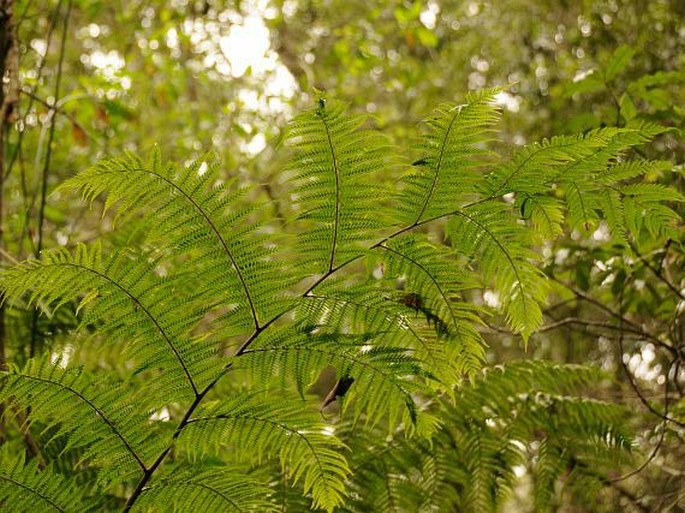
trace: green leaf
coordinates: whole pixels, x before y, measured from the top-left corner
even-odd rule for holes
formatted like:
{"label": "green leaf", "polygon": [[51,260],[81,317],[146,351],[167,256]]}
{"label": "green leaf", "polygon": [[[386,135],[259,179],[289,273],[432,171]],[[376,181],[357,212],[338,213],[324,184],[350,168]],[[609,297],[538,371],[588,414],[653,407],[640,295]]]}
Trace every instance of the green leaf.
{"label": "green leaf", "polygon": [[614,52],[604,68],[604,75],[607,82],[611,81],[627,67],[636,52],[632,47],[625,45],[620,45]]}
{"label": "green leaf", "polygon": [[621,97],[620,102],[620,108],[622,116],[626,122],[631,120],[636,117],[637,113],[637,109],[628,93],[624,93]]}

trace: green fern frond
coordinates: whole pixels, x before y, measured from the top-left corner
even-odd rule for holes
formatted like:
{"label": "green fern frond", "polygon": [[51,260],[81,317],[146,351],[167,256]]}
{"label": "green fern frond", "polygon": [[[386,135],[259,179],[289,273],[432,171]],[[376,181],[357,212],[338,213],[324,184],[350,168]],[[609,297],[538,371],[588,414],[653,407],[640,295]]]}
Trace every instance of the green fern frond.
{"label": "green fern frond", "polygon": [[493,125],[498,119],[498,108],[494,103],[494,97],[501,89],[489,89],[467,95],[465,103],[460,105],[444,104],[425,122],[429,128],[419,144],[420,159],[416,162],[412,171],[403,177],[402,188],[398,201],[398,219],[406,226],[418,224],[424,220],[439,217],[453,210],[458,203],[469,199],[477,190],[482,179],[483,169],[490,154],[485,145],[493,138]]}
{"label": "green fern frond", "polygon": [[237,369],[246,369],[256,382],[269,383],[275,379],[287,383],[286,379],[292,379],[301,392],[317,378],[325,367],[332,366],[342,375],[354,378],[354,384],[346,395],[345,406],[352,405],[356,418],[363,413],[372,424],[384,417],[392,427],[408,414],[411,422],[416,422],[419,413],[412,394],[431,390],[425,381],[434,379],[432,373],[427,371],[421,361],[411,355],[411,351],[405,348],[374,344],[374,332],[370,336],[317,333],[316,325],[307,324],[274,331],[267,337],[263,337],[233,363]]}
{"label": "green fern frond", "polygon": [[297,151],[290,166],[294,188],[293,193],[300,211],[298,218],[306,222],[307,229],[299,235],[298,253],[300,261],[313,274],[329,272],[350,259],[360,255],[379,234],[387,223],[378,214],[379,199],[384,197],[383,191],[373,177],[380,178],[380,174],[390,163],[387,143],[379,133],[361,129],[366,119],[346,115],[343,105],[321,99],[317,109],[302,114],[293,120],[288,131],[288,141]]}
{"label": "green fern frond", "polygon": [[452,372],[448,369],[444,369],[443,379],[448,383],[455,383],[463,373],[470,374],[481,368],[484,355],[484,342],[475,327],[479,320],[480,309],[465,302],[463,298],[464,291],[477,287],[474,274],[453,263],[457,255],[453,252],[421,240],[417,237],[405,236],[379,246],[380,257],[384,263],[384,274],[391,278],[401,278],[404,282],[402,291],[395,293],[395,301],[406,306],[408,311],[414,310],[414,317],[420,316],[425,318],[428,324],[432,323],[437,335],[441,340],[448,364],[452,366]]}
{"label": "green fern frond", "polygon": [[585,135],[563,136],[557,136],[525,147],[517,152],[513,157],[494,169],[488,176],[487,182],[483,183],[482,195],[491,198],[497,198],[510,193],[521,193],[530,195],[548,191],[548,184],[551,178],[560,175],[567,166],[580,162],[584,162],[590,157],[606,150],[608,144],[620,129],[609,128],[592,131]]}
{"label": "green fern frond", "polygon": [[661,184],[637,183],[617,187],[623,201],[626,228],[639,240],[643,226],[652,238],[663,236],[678,237],[676,228],[682,217],[665,203],[681,202],[685,201],[685,197],[675,189]]}
{"label": "green fern frond", "polygon": [[540,256],[533,251],[535,241],[528,230],[517,222],[511,211],[510,206],[500,202],[484,202],[457,212],[448,224],[449,239],[453,247],[463,254],[477,261],[477,269],[483,276],[486,283],[493,283],[500,296],[501,305],[510,325],[527,340],[530,335],[542,322],[541,304],[546,300],[546,279],[535,262]]}
{"label": "green fern frond", "polygon": [[[445,421],[429,441],[407,439],[399,434],[385,439],[373,433],[360,434],[342,424],[339,435],[350,447],[350,465],[354,471],[347,511],[373,511],[380,503],[388,511],[463,511],[476,513],[502,511],[519,480],[515,473],[527,468],[532,473],[533,497],[538,511],[542,511],[557,493],[559,480],[566,479],[566,484],[582,486],[581,480],[590,478],[588,472],[581,473],[581,467],[594,470],[593,486],[601,488],[603,476],[631,458],[631,441],[624,422],[624,410],[583,396],[582,391],[594,385],[604,375],[597,368],[536,362],[516,363],[489,368],[471,383],[467,381],[458,389],[458,401],[431,405],[446,410]],[[395,492],[400,488],[410,490],[407,494]]]}
{"label": "green fern frond", "polygon": [[230,322],[234,330],[256,328],[282,307],[279,293],[287,289],[293,281],[278,260],[273,258],[274,243],[259,232],[259,226],[249,218],[256,206],[240,207],[238,201],[245,193],[244,189],[227,187],[217,176],[217,163],[199,160],[179,172],[169,164],[163,164],[157,150],[147,164],[133,155],[115,159],[104,160],[66,182],[61,188],[81,190],[85,199],[92,200],[100,194],[107,194],[105,209],[116,204],[119,211],[129,213],[141,210],[154,216],[153,228],[148,235],[148,240],[157,247],[166,248],[192,259],[194,265],[203,269],[202,284],[208,304],[219,300],[224,305],[237,305],[231,308]]}
{"label": "green fern frond", "polygon": [[26,463],[22,451],[11,451],[11,444],[6,444],[0,448],[0,503],[6,510],[15,513],[32,513],[39,511],[66,513],[85,513],[99,509],[94,501],[86,497],[86,491],[73,479],[68,479],[54,471],[52,467],[39,469],[38,461],[34,459]]}
{"label": "green fern frond", "polygon": [[[620,407],[577,395],[578,389],[589,385],[601,378],[602,373],[595,368],[552,364],[541,362],[524,362],[495,368],[487,372],[475,385],[462,391],[461,400],[453,406],[453,416],[458,434],[465,430],[464,439],[456,438],[467,442],[465,450],[482,452],[484,447],[490,447],[486,452],[492,460],[489,468],[481,468],[483,482],[477,485],[473,499],[480,501],[477,508],[484,507],[501,492],[489,493],[494,477],[511,481],[514,477],[501,474],[502,461],[507,461],[510,468],[528,459],[521,451],[529,451],[542,441],[557,452],[557,456],[564,460],[553,463],[542,461],[541,478],[534,481],[537,486],[547,486],[547,490],[537,490],[533,493],[543,503],[555,492],[555,485],[573,461],[582,461],[600,471],[609,472],[619,462],[629,461],[632,443],[623,419],[625,412]],[[513,446],[502,445],[502,439],[510,444],[515,441]],[[494,501],[487,508],[494,510]],[[533,467],[534,476],[539,469]],[[507,486],[501,490],[506,493]]]}
{"label": "green fern frond", "polygon": [[198,467],[188,466],[148,487],[144,490],[132,511],[145,512],[159,511],[164,512],[178,512],[201,511],[205,513],[241,512],[256,511],[267,513],[278,511],[276,504],[268,498],[273,494],[269,488],[255,479],[232,470],[221,467]]}
{"label": "green fern frond", "polygon": [[138,363],[137,372],[153,368],[163,368],[156,385],[167,392],[176,391],[168,400],[184,400],[197,393],[202,383],[211,381],[219,370],[212,357],[215,351],[206,341],[192,337],[189,332],[205,314],[208,306],[182,288],[171,278],[160,278],[155,271],[159,260],[153,257],[137,258],[123,253],[104,260],[97,245],[91,248],[79,244],[73,254],[64,249],[44,252],[42,260],[29,261],[1,273],[0,280],[6,300],[20,300],[28,290],[27,304],[55,310],[69,300],[80,302],[77,310],[83,308],[82,325],[95,327],[120,340],[125,354]]}
{"label": "green fern frond", "polygon": [[554,197],[537,195],[538,196],[524,196],[522,200],[518,202],[522,217],[530,220],[532,224],[543,237],[548,240],[554,240],[563,233],[563,226],[565,219],[563,204],[559,199]]}
{"label": "green fern frond", "polygon": [[[74,507],[58,488],[72,485],[58,473],[68,469],[134,510],[266,511],[317,507],[330,511],[495,511],[503,509],[523,468],[533,476],[535,506],[542,511],[553,502],[560,481],[602,487],[606,473],[631,458],[632,443],[621,409],[588,397],[583,391],[603,376],[598,370],[537,362],[517,363],[478,373],[485,359],[485,345],[477,327],[489,309],[471,304],[481,289],[495,289],[506,320],[526,340],[540,324],[547,289],[539,248],[571,230],[607,227],[615,244],[668,235],[680,219],[673,205],[684,199],[675,189],[648,182],[669,164],[627,159],[633,150],[662,130],[651,125],[595,130],[583,135],[553,138],[517,151],[511,160],[495,161],[488,148],[497,114],[494,89],[468,96],[465,105],[442,105],[431,118],[416,161],[391,195],[380,185],[395,162],[383,136],[365,129],[366,119],[348,116],[340,104],[319,99],[317,108],[294,119],[287,134],[295,154],[286,175],[294,211],[277,230],[267,212],[254,202],[254,192],[220,176],[216,164],[205,158],[181,169],[163,163],[157,151],[148,162],[132,156],[104,161],[66,182],[91,201],[105,193],[104,210],[117,207],[121,223],[143,214],[108,257],[97,246],[55,250],[0,273],[4,300],[19,308],[38,307],[49,317],[64,312],[80,319],[80,338],[57,338],[52,353],[1,373],[0,398],[25,413],[46,448],[47,470],[17,459],[0,469],[0,505],[25,489],[40,503],[71,511],[90,506],[87,499]],[[331,424],[306,396],[333,372],[346,391],[334,396],[340,407]],[[78,344],[92,359],[73,358],[98,373],[70,366],[58,354]],[[119,372],[102,371],[115,359]]]}
{"label": "green fern frond", "polygon": [[[673,226],[678,217],[665,203],[682,200],[674,189],[654,184],[621,183],[643,175],[663,172],[673,165],[666,162],[639,160],[626,160],[624,154],[630,149],[649,140],[663,131],[663,127],[645,124],[627,128],[607,128],[593,131],[583,136],[570,136],[553,138],[538,145],[528,146],[515,155],[511,161],[493,172],[483,193],[493,199],[502,194],[514,194],[515,204],[524,219],[529,219],[544,237],[553,238],[561,233],[565,216],[572,230],[582,226],[586,230],[597,226],[600,220],[605,220],[616,242],[625,242],[628,233],[638,237],[643,217],[647,217],[649,234],[656,236]],[[645,204],[653,205],[658,212],[654,217],[644,215],[650,208],[633,206],[633,198],[641,198]],[[562,207],[561,197],[565,198],[566,213]],[[648,195],[645,189],[654,186]],[[622,192],[627,187],[629,193]]]}
{"label": "green fern frond", "polygon": [[305,493],[311,491],[315,506],[331,511],[342,502],[344,494],[344,484],[349,472],[346,460],[341,453],[342,443],[333,435],[316,410],[310,410],[303,401],[279,398],[277,402],[269,399],[268,395],[252,393],[239,395],[233,399],[205,404],[189,421],[179,438],[179,445],[190,453],[226,446],[230,447],[249,460],[260,459],[276,455],[294,482],[302,480]]}
{"label": "green fern frond", "polygon": [[475,426],[471,429],[467,429],[455,435],[454,440],[463,459],[464,468],[469,478],[463,483],[464,489],[461,499],[464,511],[476,513],[496,511],[498,505],[510,492],[514,474],[512,468],[522,460],[510,438],[496,436],[479,426]]}
{"label": "green fern frond", "polygon": [[533,504],[535,513],[545,513],[553,509],[557,480],[568,470],[568,462],[563,453],[563,449],[552,443],[547,439],[542,439],[536,452],[536,459],[535,468],[533,476]]}
{"label": "green fern frond", "polygon": [[[466,344],[460,341],[448,341],[443,334],[443,321],[430,311],[426,314],[411,305],[407,306],[408,296],[394,289],[369,286],[344,286],[328,286],[308,297],[305,304],[306,316],[317,328],[319,333],[325,332],[331,334],[346,331],[359,334],[366,334],[366,345],[372,345],[402,348],[431,370],[437,381],[431,381],[427,384],[437,386],[440,390],[449,391],[454,383],[460,380],[463,372],[468,372],[471,365],[477,365],[481,345],[476,345],[475,354],[464,348]],[[474,332],[473,344],[478,344],[479,338],[471,324],[466,324],[463,331]],[[464,317],[470,312],[465,308]]]}
{"label": "green fern frond", "polygon": [[23,408],[31,408],[31,421],[41,421],[45,426],[54,426],[58,429],[53,438],[61,434],[69,436],[64,451],[74,447],[85,447],[82,459],[98,468],[99,477],[103,484],[120,481],[142,474],[169,438],[151,428],[148,416],[140,406],[145,404],[134,390],[108,380],[101,374],[96,378],[79,369],[62,368],[59,361],[53,362],[47,357],[40,360],[30,360],[23,370],[13,368],[2,374],[2,387],[0,391],[0,400],[9,401]]}

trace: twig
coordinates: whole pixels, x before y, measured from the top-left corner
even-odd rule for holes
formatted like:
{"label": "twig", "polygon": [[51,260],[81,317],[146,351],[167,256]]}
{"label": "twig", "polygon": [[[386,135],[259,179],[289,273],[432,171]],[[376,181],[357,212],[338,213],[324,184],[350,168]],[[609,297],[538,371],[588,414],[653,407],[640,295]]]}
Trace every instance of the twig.
{"label": "twig", "polygon": [[[47,61],[47,56],[49,51],[53,33],[61,10],[63,0],[59,0],[56,6],[47,32],[46,39],[45,53],[37,67],[37,70],[35,84],[33,90],[36,91],[41,81],[44,68]],[[18,157],[20,148],[22,147],[23,137],[25,130],[19,130],[18,138],[16,144],[16,149],[9,163],[5,172],[5,178],[10,174]],[[24,124],[25,126],[26,118],[31,110],[33,99],[30,99],[24,118]]]}
{"label": "twig", "polygon": [[[42,176],[41,199],[39,208],[38,225],[38,232],[36,250],[36,257],[40,259],[43,245],[43,235],[48,181],[52,152],[52,147],[56,124],[54,119],[55,107],[53,104],[46,153],[43,168]],[[59,58],[54,92],[55,106],[59,99],[68,28],[72,5],[71,0],[67,0],[67,6],[63,24]],[[34,310],[32,321],[29,351],[30,358],[35,355],[38,336],[38,320],[39,314],[38,310]]]}
{"label": "twig", "polygon": [[629,242],[631,248],[636,255],[645,266],[648,270],[649,269],[656,278],[663,283],[678,297],[683,300],[685,300],[685,294],[679,289],[669,280],[664,276],[660,270],[652,266],[648,260],[641,254],[639,252],[636,246],[631,242]]}
{"label": "twig", "polygon": [[[664,385],[664,414],[655,410],[642,394],[634,381],[625,361],[623,359],[623,334],[621,331],[618,341],[620,353],[619,358],[631,386],[643,404],[653,414],[662,419],[661,428],[661,434],[658,442],[649,456],[639,467],[628,473],[612,480],[612,482],[617,482],[626,479],[639,473],[651,463],[658,453],[663,443],[665,436],[667,422],[670,421],[682,426],[684,424],[668,416],[668,380],[666,379]],[[619,298],[619,309],[622,310],[623,306],[623,288]],[[670,373],[670,370],[677,360],[673,360],[667,369],[666,376]]]}
{"label": "twig", "polygon": [[[623,346],[622,333],[618,340],[621,364],[628,379],[629,384],[642,403],[652,414],[665,421],[673,423],[681,427],[685,427],[685,423],[655,409],[648,400],[644,397],[626,363],[623,359]],[[666,380],[665,387],[667,389],[668,380]]]}
{"label": "twig", "polygon": [[67,118],[82,131],[85,136],[92,141],[100,146],[104,146],[103,142],[98,139],[86,130],[83,127],[74,116],[62,107],[57,105],[57,101],[52,105],[45,100],[41,98],[31,91],[26,89],[21,89],[20,93],[36,101],[56,113],[64,116]]}
{"label": "twig", "polygon": [[675,356],[680,354],[677,348],[657,338],[644,330],[638,325],[628,319],[622,314],[611,309],[600,301],[551,275],[550,279],[563,286],[578,297],[592,304],[617,319],[623,327],[619,329],[626,332],[625,325],[627,325],[631,328],[629,331],[638,335],[660,347],[665,349]]}

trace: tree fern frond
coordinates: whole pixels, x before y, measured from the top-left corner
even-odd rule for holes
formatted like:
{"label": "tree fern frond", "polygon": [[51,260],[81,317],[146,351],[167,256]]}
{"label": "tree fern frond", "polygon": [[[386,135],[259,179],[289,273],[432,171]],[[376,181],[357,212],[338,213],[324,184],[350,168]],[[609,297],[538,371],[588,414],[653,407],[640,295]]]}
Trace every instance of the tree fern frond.
{"label": "tree fern frond", "polygon": [[241,512],[257,511],[266,513],[277,511],[277,506],[268,498],[273,494],[269,488],[255,479],[232,470],[221,467],[207,468],[190,466],[176,472],[145,489],[132,511],[151,511],[178,512],[201,511],[206,513]]}
{"label": "tree fern frond", "polygon": [[340,436],[350,447],[350,464],[353,470],[353,475],[349,485],[350,489],[343,511],[359,513],[367,511],[386,511],[390,512],[411,511],[432,511],[421,507],[425,500],[426,481],[430,481],[424,461],[432,454],[426,440],[406,438],[402,433],[389,434],[380,425],[360,433],[353,424],[344,422],[339,425]]}
{"label": "tree fern frond", "polygon": [[502,497],[509,495],[513,475],[513,466],[520,462],[519,454],[508,438],[494,436],[486,431],[475,427],[462,431],[455,436],[455,441],[464,460],[463,464],[469,477],[465,483],[462,499],[465,511],[476,513],[483,512],[494,512]]}
{"label": "tree fern frond", "polygon": [[552,508],[556,490],[556,484],[559,478],[567,469],[568,462],[562,453],[563,449],[552,443],[547,439],[542,439],[536,452],[536,461],[533,476],[533,503],[534,511],[542,513],[550,511]]}
{"label": "tree fern frond", "polygon": [[[268,399],[264,394],[242,394],[231,400],[219,401],[199,409],[194,417],[189,420],[179,439],[179,443],[190,452],[227,445],[250,459],[277,456],[295,482],[302,479],[305,493],[311,491],[315,505],[330,511],[343,500],[345,480],[349,472],[346,460],[341,453],[342,444],[321,421],[320,413],[310,410],[303,401],[280,400],[276,402]],[[198,449],[197,442],[202,441]]]}
{"label": "tree fern frond", "polygon": [[[4,300],[20,308],[7,317],[30,314],[27,305],[44,311],[40,322],[59,311],[68,314],[50,354],[0,373],[0,399],[22,424],[24,413],[47,463],[46,484],[23,473],[39,472],[35,462],[16,461],[0,471],[0,505],[24,486],[59,511],[65,498],[54,488],[68,472],[113,496],[97,503],[105,508],[125,501],[124,510],[297,511],[313,508],[347,511],[487,512],[504,509],[523,472],[529,473],[538,510],[554,502],[560,482],[606,487],[606,474],[631,459],[632,442],[621,409],[588,396],[584,390],[604,377],[598,370],[536,362],[516,363],[479,373],[487,353],[477,326],[490,309],[481,305],[481,289],[494,289],[506,321],[527,340],[541,322],[547,287],[540,250],[570,230],[600,228],[595,240],[609,230],[611,243],[638,245],[640,241],[674,235],[682,194],[651,181],[669,168],[664,162],[630,161],[633,149],[660,132],[652,125],[599,129],[582,135],[553,138],[517,151],[511,159],[496,161],[488,150],[497,113],[496,89],[470,95],[462,106],[443,105],[430,120],[416,160],[393,194],[384,194],[387,170],[396,163],[383,136],[365,128],[366,118],[347,116],[343,105],[320,98],[317,108],[294,119],[287,136],[294,153],[283,184],[294,206],[276,222],[255,200],[257,192],[220,177],[217,165],[204,158],[182,169],[162,163],[158,151],[146,162],[134,156],[105,160],[66,183],[92,201],[103,193],[105,210],[117,206],[116,222],[130,223],[126,238],[110,241],[117,250],[105,258],[98,247],[41,252],[40,258],[0,272]],[[337,382],[318,406],[306,396],[315,390],[322,398],[334,372]],[[24,350],[13,340],[10,350],[21,360]],[[79,318],[78,337],[65,337]],[[91,370],[68,366],[66,355]],[[677,261],[669,253],[658,267]],[[662,248],[642,259],[661,258]],[[604,257],[608,243],[593,253]],[[327,424],[323,411],[336,411]]]}
{"label": "tree fern frond", "polygon": [[30,360],[24,369],[11,369],[3,375],[0,399],[13,402],[23,408],[31,408],[30,421],[34,422],[39,420],[47,426],[56,426],[59,433],[69,435],[65,450],[74,447],[86,447],[83,459],[92,461],[99,469],[100,477],[103,482],[114,480],[118,482],[129,477],[139,475],[146,470],[149,462],[165,443],[164,437],[150,428],[148,416],[139,408],[140,400],[132,391],[115,383],[109,383],[100,375],[97,380],[80,369],[63,369],[58,362],[52,363],[48,357],[42,360]]}
{"label": "tree fern frond", "polygon": [[345,405],[353,405],[356,417],[364,413],[370,422],[375,423],[385,416],[389,425],[395,425],[407,414],[412,422],[416,422],[419,413],[412,394],[431,389],[424,382],[435,378],[407,348],[374,344],[375,334],[363,335],[347,335],[324,333],[317,333],[316,325],[307,325],[273,331],[269,337],[262,338],[234,362],[235,368],[248,370],[258,382],[267,383],[273,380],[291,378],[301,391],[312,383],[326,366],[333,366],[342,375],[354,378],[354,384],[346,395]]}
{"label": "tree fern frond", "polygon": [[558,198],[547,196],[536,195],[532,196],[524,196],[520,202],[517,202],[523,218],[530,219],[533,225],[543,237],[549,240],[553,240],[563,233],[563,225],[565,218],[563,204]]}
{"label": "tree fern frond", "polygon": [[39,511],[66,513],[84,513],[98,510],[96,503],[91,499],[86,497],[86,491],[72,479],[68,479],[58,473],[51,467],[39,470],[38,461],[34,459],[26,463],[21,450],[13,454],[10,450],[10,443],[0,448],[0,503],[8,511],[15,513],[32,513]]}
{"label": "tree fern frond", "polygon": [[[314,295],[308,296],[306,318],[313,321],[325,319],[325,324],[317,326],[318,332],[335,333],[346,331],[359,334],[367,334],[367,344],[399,348],[403,348],[426,365],[437,378],[437,382],[428,382],[446,391],[451,390],[451,386],[461,379],[462,373],[469,369],[473,355],[460,347],[461,343],[456,343],[445,340],[445,336],[438,336],[436,322],[414,308],[406,305],[406,295],[398,294],[396,290],[348,286],[332,287],[328,286]],[[476,335],[474,341],[478,340]]]}
{"label": "tree fern frond", "polygon": [[619,161],[609,166],[599,172],[595,178],[604,185],[610,185],[629,180],[648,174],[660,174],[673,168],[673,162],[664,161],[637,159]]}
{"label": "tree fern frond", "polygon": [[626,227],[638,240],[643,225],[653,238],[661,235],[677,237],[675,228],[681,220],[681,216],[665,204],[669,202],[684,202],[685,198],[682,194],[673,188],[660,184],[639,183],[635,184],[629,184],[618,187],[623,202]]}
{"label": "tree fern frond", "polygon": [[[457,445],[462,435],[468,451],[483,451],[483,442],[500,448],[487,451],[495,457],[491,464],[497,466],[498,454],[511,454],[505,458],[510,467],[517,461],[525,461],[521,450],[533,450],[541,441],[562,460],[554,462],[540,461],[540,479],[535,479],[536,486],[546,486],[547,490],[535,490],[534,496],[539,497],[542,503],[556,492],[555,484],[573,461],[582,461],[606,472],[614,468],[617,462],[629,460],[632,443],[623,420],[624,411],[619,407],[577,395],[578,388],[589,385],[601,377],[601,372],[594,368],[551,364],[540,362],[524,362],[494,368],[487,372],[474,386],[463,390],[460,401],[451,406],[454,416]],[[496,468],[484,468],[481,483],[474,498],[486,505],[489,496],[483,488],[491,485]],[[503,440],[517,442],[512,446],[497,445]],[[513,476],[496,475],[511,481]],[[535,466],[532,471],[537,474],[538,470]],[[570,395],[558,395],[565,392]]]}
{"label": "tree fern frond", "polygon": [[361,254],[371,241],[377,238],[381,230],[386,224],[377,214],[378,200],[383,197],[381,187],[369,178],[378,175],[389,163],[388,144],[379,133],[360,129],[366,120],[345,115],[343,105],[321,99],[318,108],[300,115],[293,120],[288,131],[288,141],[297,151],[290,165],[290,171],[293,175],[294,195],[301,207],[299,219],[307,222],[312,226],[299,235],[301,261],[314,274],[332,271],[340,264]]}
{"label": "tree fern frond", "polygon": [[388,277],[404,279],[404,290],[397,294],[399,302],[403,302],[407,307],[426,317],[428,323],[432,322],[439,337],[444,337],[445,352],[456,373],[472,373],[481,367],[484,356],[484,344],[474,325],[479,322],[479,309],[464,302],[463,292],[476,286],[475,276],[456,265],[451,261],[458,256],[447,250],[419,240],[418,238],[405,236],[388,242],[378,248],[385,254],[381,255],[386,266],[385,273]]}
{"label": "tree fern frond", "polygon": [[520,225],[511,214],[510,207],[503,203],[487,201],[456,212],[448,224],[448,234],[453,247],[470,258],[477,259],[477,265],[486,282],[492,282],[500,295],[502,307],[511,326],[523,336],[526,340],[542,321],[541,304],[546,300],[546,279],[534,262],[540,258],[531,248],[534,241],[530,239],[531,234]]}
{"label": "tree fern frond", "polygon": [[258,226],[248,220],[254,206],[238,208],[237,201],[245,192],[242,188],[231,192],[217,178],[217,164],[203,160],[195,162],[181,171],[176,171],[173,166],[163,163],[157,150],[148,164],[130,154],[122,158],[105,160],[67,181],[62,187],[82,190],[85,199],[92,200],[100,194],[107,193],[105,208],[117,204],[120,211],[130,212],[154,205],[154,229],[147,235],[155,245],[190,255],[195,264],[204,268],[203,285],[205,294],[227,305],[239,305],[231,310],[231,321],[234,326],[259,328],[260,321],[281,308],[278,291],[284,291],[291,282],[287,273],[271,256],[274,244],[257,232]]}
{"label": "tree fern frond", "polygon": [[465,104],[459,105],[443,104],[426,122],[430,130],[424,136],[418,148],[421,153],[421,158],[415,165],[413,170],[403,178],[403,188],[399,195],[398,208],[398,217],[406,226],[415,225],[426,219],[438,217],[454,209],[455,203],[464,200],[477,191],[478,184],[482,179],[482,168],[489,154],[484,145],[492,138],[493,126],[498,118],[498,108],[494,103],[494,97],[501,89],[489,89],[467,95]]}
{"label": "tree fern frond", "polygon": [[579,162],[583,162],[599,152],[605,151],[608,144],[621,129],[610,128],[598,129],[584,135],[564,136],[557,136],[525,147],[519,151],[510,159],[493,170],[483,184],[482,194],[492,199],[511,193],[521,193],[534,194],[547,191],[549,179],[557,176],[567,165]]}
{"label": "tree fern frond", "polygon": [[[472,382],[465,381],[457,392],[459,400],[431,405],[446,410],[443,423],[430,440],[409,440],[401,435],[383,438],[371,433],[359,434],[342,424],[339,435],[350,447],[350,465],[354,471],[348,511],[371,511],[380,504],[392,511],[461,511],[477,513],[502,510],[519,480],[516,474],[528,465],[535,488],[531,494],[542,509],[558,492],[557,484],[562,478],[576,486],[576,479],[569,469],[582,467],[595,469],[594,486],[601,485],[603,477],[619,463],[630,461],[631,440],[626,435],[623,409],[584,397],[581,391],[603,377],[599,369],[537,361],[516,363],[489,368]],[[393,490],[399,486],[410,489],[408,494],[394,494]],[[579,479],[589,477],[578,470]]]}
{"label": "tree fern frond", "polygon": [[[79,244],[73,254],[64,249],[44,252],[42,260],[28,261],[0,274],[5,299],[19,300],[28,289],[28,303],[55,309],[68,300],[80,300],[79,308],[86,307],[83,322],[85,326],[99,326],[124,342],[124,347],[139,365],[138,371],[158,367],[164,370],[157,384],[160,388],[176,392],[175,400],[180,400],[198,392],[200,376],[211,380],[218,369],[207,369],[213,349],[201,340],[194,339],[188,333],[206,312],[207,305],[182,291],[173,280],[160,278],[154,271],[158,261],[153,258],[134,258],[122,253],[104,261],[97,246],[90,248]],[[185,384],[185,390],[179,384]]]}

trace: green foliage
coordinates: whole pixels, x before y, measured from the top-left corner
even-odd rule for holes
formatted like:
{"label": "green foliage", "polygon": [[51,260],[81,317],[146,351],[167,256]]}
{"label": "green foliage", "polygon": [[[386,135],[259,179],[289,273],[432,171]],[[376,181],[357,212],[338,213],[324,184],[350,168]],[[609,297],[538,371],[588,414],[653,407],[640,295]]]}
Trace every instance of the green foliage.
{"label": "green foliage", "polygon": [[459,400],[454,403],[441,403],[433,407],[443,410],[443,425],[429,442],[396,436],[382,443],[372,438],[357,440],[354,432],[350,432],[353,459],[351,463],[354,472],[352,500],[345,511],[450,511],[483,512],[504,510],[517,480],[516,471],[532,481],[535,511],[549,511],[557,482],[563,479],[566,487],[585,486],[582,476],[601,475],[630,459],[631,442],[622,409],[577,393],[596,384],[602,373],[586,367],[547,364],[542,362],[516,362],[509,365],[492,368],[477,378],[474,385],[465,384],[457,392]]}
{"label": "green foliage", "polygon": [[[88,336],[118,349],[125,372],[106,371],[106,363],[69,361],[65,351],[47,354],[3,373],[0,399],[29,414],[29,428],[49,430],[58,453],[77,452],[79,459],[73,473],[96,470],[97,479],[88,483],[89,500],[106,489],[125,510],[272,510],[290,499],[280,488],[294,486],[313,508],[391,511],[454,508],[471,512],[501,509],[516,480],[514,469],[534,459],[535,501],[544,511],[565,472],[587,475],[585,467],[601,472],[622,459],[632,443],[617,409],[574,392],[591,379],[592,370],[535,363],[515,365],[480,375],[485,345],[478,328],[492,311],[474,301],[486,287],[500,295],[498,310],[525,341],[541,324],[548,285],[541,268],[540,248],[564,231],[605,220],[616,243],[668,233],[679,218],[670,205],[683,199],[671,188],[639,181],[643,174],[664,164],[626,160],[626,151],[660,133],[651,124],[555,138],[520,149],[511,157],[492,152],[495,89],[469,96],[463,105],[444,105],[430,118],[414,164],[404,173],[383,137],[368,128],[368,120],[347,115],[342,104],[320,98],[315,109],[296,117],[286,139],[294,155],[285,175],[295,214],[279,221],[234,180],[225,180],[209,158],[181,168],[164,163],[156,150],[147,161],[132,155],[104,160],[66,182],[62,189],[78,189],[91,203],[106,194],[103,209],[117,208],[117,223],[139,229],[135,244],[104,254],[97,245],[55,250],[2,272],[0,283],[6,300],[17,308],[38,307],[47,315],[72,307],[81,318],[80,328],[66,343],[73,346]],[[34,478],[36,463],[15,462],[3,482],[14,498],[23,487],[56,503],[66,500],[60,478],[50,470]],[[336,397],[341,411],[329,421],[308,394],[329,366],[350,388]],[[358,461],[379,452],[389,455],[369,461],[371,471]],[[378,178],[388,178],[397,188],[379,188]],[[645,207],[659,213],[654,219],[642,220]]]}
{"label": "green foliage", "polygon": [[278,511],[274,503],[270,500],[271,490],[257,480],[241,473],[218,466],[214,467],[209,466],[197,468],[188,466],[173,473],[168,477],[145,489],[133,511],[172,511],[176,512],[193,511],[218,511],[235,512],[252,511],[269,512]]}
{"label": "green foliage", "polygon": [[95,511],[94,501],[85,497],[86,491],[73,479],[67,479],[50,467],[40,470],[38,460],[34,459],[27,463],[21,451],[13,451],[11,444],[6,444],[0,450],[0,504],[7,506],[11,505],[12,511],[25,512],[35,511],[37,507],[49,511],[65,512],[78,511]]}

